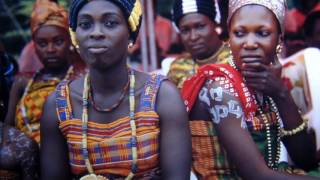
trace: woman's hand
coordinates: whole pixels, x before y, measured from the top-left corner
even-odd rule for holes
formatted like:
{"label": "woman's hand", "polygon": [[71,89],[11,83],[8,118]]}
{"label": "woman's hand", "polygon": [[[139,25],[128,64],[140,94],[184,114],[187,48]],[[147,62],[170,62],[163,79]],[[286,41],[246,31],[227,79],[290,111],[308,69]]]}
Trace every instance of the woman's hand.
{"label": "woman's hand", "polygon": [[275,64],[265,65],[258,61],[252,62],[246,62],[244,61],[242,65],[241,70],[242,74],[245,79],[247,86],[248,86],[254,90],[270,96],[274,98],[285,98],[288,92],[287,88],[283,83],[281,79],[281,73],[282,67],[278,60]]}

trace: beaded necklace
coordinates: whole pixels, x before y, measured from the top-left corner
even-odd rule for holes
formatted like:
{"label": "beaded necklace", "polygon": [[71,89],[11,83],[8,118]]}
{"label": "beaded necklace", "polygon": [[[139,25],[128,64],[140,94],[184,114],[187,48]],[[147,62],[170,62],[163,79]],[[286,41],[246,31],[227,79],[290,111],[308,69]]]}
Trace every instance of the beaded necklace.
{"label": "beaded necklace", "polygon": [[[276,138],[277,143],[276,146],[276,154],[273,162],[272,147],[271,133],[270,126],[267,116],[264,113],[260,105],[258,107],[258,111],[262,118],[263,122],[265,125],[266,132],[267,150],[267,163],[268,167],[273,169],[276,170],[278,166],[278,164],[280,157],[280,151],[281,149],[280,144],[281,130],[280,132],[282,120],[279,112],[275,102],[274,101],[271,97],[267,96],[269,103],[270,103],[269,106],[271,106],[271,111],[275,113],[276,115],[276,120],[277,118],[276,125],[277,129]],[[238,71],[239,71],[235,64],[233,60],[233,56],[228,59],[228,62],[230,65],[232,67]]]}
{"label": "beaded necklace", "polygon": [[[82,96],[83,101],[82,124],[82,152],[85,162],[89,174],[82,177],[80,180],[88,180],[93,179],[104,180],[108,180],[108,179],[100,175],[98,175],[94,174],[94,171],[89,159],[89,155],[87,145],[88,145],[87,141],[88,119],[88,107],[89,105],[88,100],[90,89],[90,79],[89,74],[88,72],[85,76],[84,82],[83,97]],[[137,161],[138,157],[137,148],[136,125],[135,120],[135,77],[134,72],[131,68],[130,73],[130,77],[129,81],[130,86],[129,91],[129,108],[130,112],[129,115],[130,119],[131,135],[130,141],[131,145],[132,155],[132,162],[131,171],[129,174],[126,178],[126,180],[129,180],[133,178],[137,170]]]}
{"label": "beaded necklace", "polygon": [[[30,89],[37,76],[40,74],[40,70],[38,70],[28,82],[20,101],[21,102],[20,106],[20,110],[21,112],[22,118],[29,132],[31,133],[33,132],[33,128],[30,126],[30,122],[27,116],[26,107],[25,108],[23,101],[24,103],[25,98],[29,92]],[[64,76],[64,80],[69,79],[69,78],[73,72],[73,66],[70,66],[67,72],[65,78]],[[51,80],[61,81],[60,80],[59,78],[53,78]]]}
{"label": "beaded necklace", "polygon": [[[96,110],[99,112],[110,112],[117,108],[121,103],[123,101],[127,91],[129,87],[129,83],[130,81],[128,80],[122,91],[120,96],[117,102],[113,104],[110,108],[101,108],[97,106],[94,100],[94,97],[93,92],[91,87],[89,93],[89,98],[90,102],[95,109]],[[128,77],[128,78],[129,79],[131,77]],[[129,75],[129,73],[127,74]]]}

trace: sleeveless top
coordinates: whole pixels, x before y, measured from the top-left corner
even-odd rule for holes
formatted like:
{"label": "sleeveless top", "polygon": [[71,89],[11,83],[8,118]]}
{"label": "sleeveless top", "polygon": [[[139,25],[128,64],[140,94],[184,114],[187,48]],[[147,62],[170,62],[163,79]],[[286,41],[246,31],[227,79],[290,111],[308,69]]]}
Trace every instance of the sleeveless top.
{"label": "sleeveless top", "polygon": [[[95,173],[112,179],[114,177],[125,177],[131,172],[132,160],[132,155],[130,139],[131,137],[130,118],[127,116],[110,123],[105,124],[88,121],[88,146],[89,158]],[[160,173],[159,166],[159,136],[160,134],[159,117],[156,111],[156,99],[159,87],[164,78],[163,76],[153,74],[145,84],[143,92],[140,99],[138,112],[135,113],[137,129],[137,144],[138,154],[137,171],[136,176],[141,176],[147,174],[153,174],[156,172]],[[74,118],[70,101],[70,95],[68,81],[64,81],[58,85],[56,93],[56,100],[57,112],[60,122],[59,127],[67,141],[69,152],[69,161],[71,168],[73,174],[77,176],[87,174],[87,170],[82,153],[82,120]]]}

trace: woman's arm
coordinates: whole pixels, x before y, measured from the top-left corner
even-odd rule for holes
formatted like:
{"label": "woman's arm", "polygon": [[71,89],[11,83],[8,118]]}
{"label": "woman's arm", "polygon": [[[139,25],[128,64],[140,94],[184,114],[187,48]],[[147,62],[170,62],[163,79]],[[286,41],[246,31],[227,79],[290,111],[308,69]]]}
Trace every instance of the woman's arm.
{"label": "woman's arm", "polygon": [[245,119],[243,111],[238,98],[234,96],[234,94],[229,92],[221,87],[218,82],[212,82],[204,87],[201,92],[199,97],[200,101],[204,103],[211,116],[216,128],[219,140],[226,151],[229,158],[235,165],[240,175],[243,179],[262,180],[267,180],[271,179],[276,180],[283,180],[314,179],[306,176],[295,176],[274,171],[268,168],[263,157],[245,126]]}
{"label": "woman's arm", "polygon": [[172,83],[168,81],[164,81],[161,85],[157,99],[157,111],[160,117],[160,159],[162,174],[162,179],[171,180],[184,180],[190,178],[191,164],[191,138],[187,113],[184,104],[180,95],[176,87]]}
{"label": "woman's arm", "polygon": [[[284,130],[292,130],[300,126],[303,122],[297,107],[291,95],[287,88],[282,81],[280,77],[275,75],[273,71],[273,66],[267,66],[260,63],[252,63],[248,64],[245,64],[242,74],[243,74],[249,87],[261,92],[272,97],[275,102],[277,106],[284,125]],[[282,139],[286,147],[291,158],[295,163],[299,167],[304,169],[309,170],[317,166],[316,159],[316,147],[313,134],[307,132],[307,128],[293,136],[287,136]]]}
{"label": "woman's arm", "polygon": [[47,100],[44,107],[44,113],[41,119],[41,151],[40,155],[41,161],[41,179],[52,180],[67,180],[71,179],[71,172],[69,164],[68,153],[68,149],[66,141],[59,128],[59,121],[56,113],[55,94],[53,93]]}
{"label": "woman's arm", "polygon": [[17,104],[18,104],[23,94],[25,88],[28,81],[28,79],[26,78],[21,77],[17,77],[13,84],[11,89],[10,92],[10,96],[9,101],[8,110],[5,120],[6,125],[15,126],[15,117]]}

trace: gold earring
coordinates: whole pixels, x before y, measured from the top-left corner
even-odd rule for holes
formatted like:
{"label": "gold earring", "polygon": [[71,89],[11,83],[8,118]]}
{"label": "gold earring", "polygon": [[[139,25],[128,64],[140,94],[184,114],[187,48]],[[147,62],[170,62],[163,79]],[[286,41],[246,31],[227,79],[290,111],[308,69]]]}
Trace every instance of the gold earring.
{"label": "gold earring", "polygon": [[280,44],[278,44],[276,48],[276,51],[277,55],[280,55],[282,51],[282,45]]}

